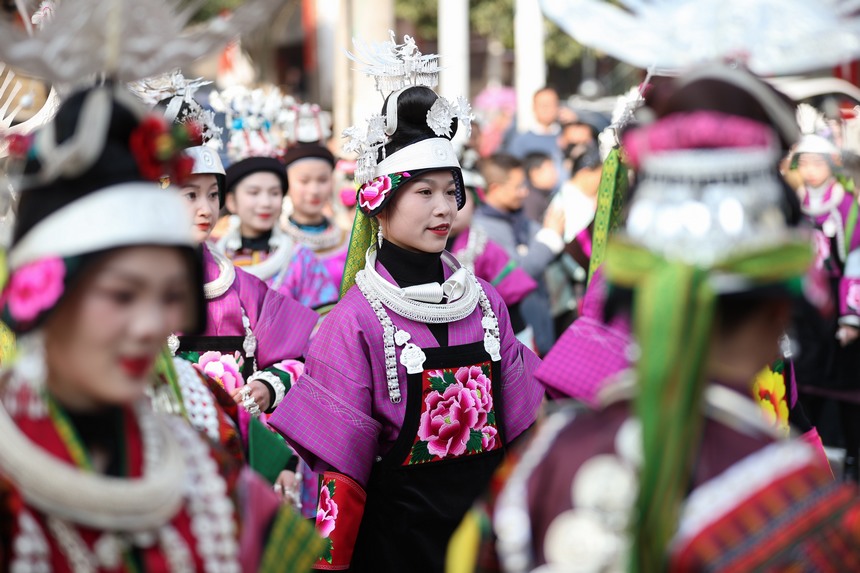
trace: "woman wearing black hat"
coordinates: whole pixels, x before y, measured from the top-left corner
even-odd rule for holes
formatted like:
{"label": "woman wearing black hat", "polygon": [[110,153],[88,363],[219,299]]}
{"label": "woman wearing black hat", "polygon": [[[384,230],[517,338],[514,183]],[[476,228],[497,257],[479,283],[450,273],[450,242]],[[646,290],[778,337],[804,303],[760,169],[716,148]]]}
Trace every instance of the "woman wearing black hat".
{"label": "woman wearing black hat", "polygon": [[[260,570],[263,535],[240,543],[237,486],[243,486],[242,500],[253,500],[253,515],[244,514],[243,530],[270,531],[280,553],[291,539],[274,539],[290,517],[260,478],[231,464],[181,418],[155,413],[147,395],[154,383],[154,367],[168,334],[175,331],[197,333],[206,327],[201,265],[180,194],[155,182],[164,173],[172,170],[176,181],[188,167],[175,152],[180,148],[161,118],[140,118],[128,96],[106,85],[72,95],[27,151],[29,179],[25,180],[2,295],[2,318],[20,337],[19,359],[0,384],[0,571],[221,571]],[[207,394],[198,373],[178,363],[181,377],[193,380],[201,395]]]}
{"label": "woman wearing black hat", "polygon": [[325,216],[324,210],[331,202],[333,190],[335,159],[332,153],[324,146],[312,143],[301,143],[288,150],[285,159],[289,183],[292,212],[288,217],[282,216],[281,223],[284,231],[297,242],[311,249],[325,266],[335,285],[339,287],[343,275],[349,243],[349,232],[336,225],[333,221]]}
{"label": "woman wearing black hat", "polygon": [[337,288],[325,268],[311,251],[283,232],[278,224],[284,197],[288,189],[286,169],[282,162],[273,157],[249,157],[231,165],[227,171],[227,189],[226,206],[232,214],[228,229],[217,245],[237,266],[259,278],[274,290],[288,295],[309,308],[321,310],[337,300]]}

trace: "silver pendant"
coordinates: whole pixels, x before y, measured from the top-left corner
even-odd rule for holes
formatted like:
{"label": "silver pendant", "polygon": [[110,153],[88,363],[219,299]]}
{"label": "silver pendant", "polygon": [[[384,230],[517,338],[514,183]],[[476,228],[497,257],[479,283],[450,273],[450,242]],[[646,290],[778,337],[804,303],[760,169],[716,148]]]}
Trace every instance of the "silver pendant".
{"label": "silver pendant", "polygon": [[408,342],[403,349],[400,356],[400,362],[406,369],[408,374],[417,374],[422,372],[424,363],[426,359],[426,355],[421,348],[416,345]]}
{"label": "silver pendant", "polygon": [[179,336],[172,334],[167,338],[167,346],[170,351],[172,356],[175,356],[180,346]]}

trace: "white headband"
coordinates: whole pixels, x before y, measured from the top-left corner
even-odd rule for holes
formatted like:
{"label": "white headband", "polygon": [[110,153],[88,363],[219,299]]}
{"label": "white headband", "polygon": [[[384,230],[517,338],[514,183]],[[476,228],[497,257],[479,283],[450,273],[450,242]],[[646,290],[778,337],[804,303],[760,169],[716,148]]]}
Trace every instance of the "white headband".
{"label": "white headband", "polygon": [[33,227],[9,252],[9,268],[14,270],[24,265],[50,256],[59,257],[75,256],[111,248],[138,245],[194,246],[189,213],[175,188],[161,189],[157,183],[145,182],[128,182],[108,187],[77,200],[49,215]]}
{"label": "white headband", "polygon": [[405,147],[390,155],[383,161],[377,164],[375,177],[406,171],[439,168],[461,168],[450,139],[439,137],[423,140]]}

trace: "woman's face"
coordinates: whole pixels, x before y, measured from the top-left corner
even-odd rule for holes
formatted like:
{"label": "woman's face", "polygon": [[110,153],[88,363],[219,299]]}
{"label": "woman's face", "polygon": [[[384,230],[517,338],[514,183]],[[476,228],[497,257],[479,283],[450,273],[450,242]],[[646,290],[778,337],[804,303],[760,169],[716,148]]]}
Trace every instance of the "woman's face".
{"label": "woman's face", "polygon": [[193,274],[184,255],[178,249],[166,247],[131,247],[114,251],[93,262],[79,282],[47,321],[44,328],[46,361],[48,369],[48,390],[69,409],[86,411],[106,406],[128,405],[143,397],[156,359],[168,336],[173,332],[188,329],[194,306]]}
{"label": "woman's face", "polygon": [[416,252],[441,252],[444,248],[457,212],[455,181],[449,169],[421,174],[403,185],[398,191],[388,207],[378,216],[384,237],[397,246]]}
{"label": "woman's face", "polygon": [[260,171],[252,174],[242,179],[227,196],[226,205],[229,211],[238,216],[241,222],[241,236],[252,238],[257,237],[272,230],[281,212],[284,193],[280,179],[273,173]]}
{"label": "woman's face", "polygon": [[218,217],[219,211],[219,196],[216,175],[203,174],[189,176],[180,189],[181,195],[185,198],[192,217],[192,229],[195,242],[202,243],[207,240]]}
{"label": "woman's face", "polygon": [[333,170],[330,164],[323,159],[309,158],[297,161],[288,168],[289,192],[294,210],[293,216],[301,223],[316,223],[323,217],[323,209],[331,199],[333,191]]}
{"label": "woman's face", "polygon": [[813,153],[804,153],[799,156],[797,168],[800,175],[804,183],[811,187],[818,187],[824,184],[832,175],[832,168],[824,155]]}

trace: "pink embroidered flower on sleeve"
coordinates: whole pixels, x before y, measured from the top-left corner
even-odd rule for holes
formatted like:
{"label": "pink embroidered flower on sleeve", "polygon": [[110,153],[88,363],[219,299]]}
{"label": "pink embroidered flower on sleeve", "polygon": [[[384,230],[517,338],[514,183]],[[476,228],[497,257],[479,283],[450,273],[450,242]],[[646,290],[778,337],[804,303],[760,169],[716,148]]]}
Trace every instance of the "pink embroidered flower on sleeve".
{"label": "pink embroidered flower on sleeve", "polygon": [[813,231],[813,236],[815,248],[815,255],[814,266],[819,269],[823,268],[825,263],[831,257],[831,246],[830,239],[821,231],[817,229]]}
{"label": "pink embroidered flower on sleeve", "polygon": [[333,498],[334,481],[323,484],[320,491],[320,495],[316,518],[316,527],[319,534],[324,538],[328,538],[335,529],[338,512],[338,505]]}
{"label": "pink embroidered flower on sleeve", "polygon": [[474,392],[458,382],[447,387],[443,393],[434,390],[425,398],[426,410],[422,413],[417,437],[427,442],[427,449],[429,453],[440,457],[461,455],[465,453],[470,436],[470,431],[477,426],[480,413]]}
{"label": "pink embroidered flower on sleeve", "polygon": [[365,184],[360,189],[358,198],[360,207],[367,212],[371,212],[378,208],[385,199],[392,188],[392,180],[387,176],[380,176]]}
{"label": "pink embroidered flower on sleeve", "polygon": [[60,298],[64,290],[65,266],[60,258],[54,257],[39,260],[21,267],[12,274],[5,296],[11,316],[17,321],[24,323],[32,321],[43,311],[53,306]]}
{"label": "pink embroidered flower on sleeve", "polygon": [[848,308],[856,312],[860,312],[860,284],[856,283],[852,283],[848,288],[846,295],[846,304]]}
{"label": "pink embroidered flower on sleeve", "polygon": [[202,355],[194,367],[220,384],[228,393],[243,385],[244,380],[240,372],[240,367],[235,357],[230,354],[222,354],[216,351],[208,351]]}

